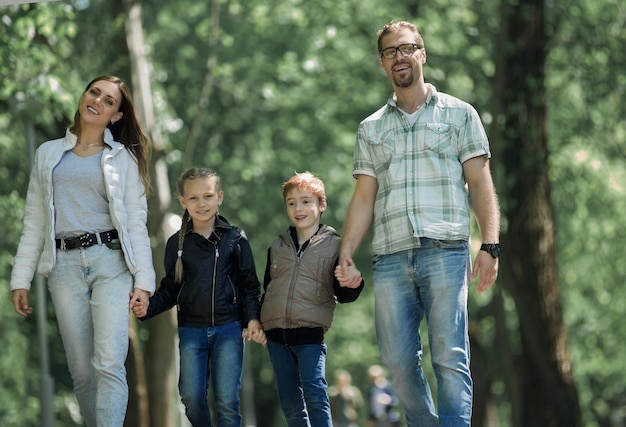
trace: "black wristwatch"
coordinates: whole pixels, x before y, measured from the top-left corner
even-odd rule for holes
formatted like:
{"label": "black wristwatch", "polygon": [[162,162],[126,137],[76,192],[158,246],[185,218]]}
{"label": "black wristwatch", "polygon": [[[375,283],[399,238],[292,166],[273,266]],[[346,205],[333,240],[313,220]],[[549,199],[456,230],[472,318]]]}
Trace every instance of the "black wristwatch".
{"label": "black wristwatch", "polygon": [[496,259],[500,256],[502,251],[499,243],[492,243],[488,244],[482,244],[480,248],[480,250],[488,252],[494,259]]}

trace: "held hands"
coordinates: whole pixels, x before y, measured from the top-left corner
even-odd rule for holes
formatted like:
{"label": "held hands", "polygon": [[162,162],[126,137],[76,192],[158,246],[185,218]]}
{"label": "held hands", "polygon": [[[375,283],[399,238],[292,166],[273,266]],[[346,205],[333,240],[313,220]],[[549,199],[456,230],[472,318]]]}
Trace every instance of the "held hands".
{"label": "held hands", "polygon": [[247,328],[243,330],[242,337],[246,338],[248,341],[252,340],[260,344],[264,347],[268,346],[267,345],[267,339],[261,324],[259,320],[253,319],[248,322]]}
{"label": "held hands", "polygon": [[360,285],[362,280],[362,276],[360,272],[356,267],[352,259],[348,258],[344,260],[341,260],[335,269],[335,275],[341,287],[356,288]]}
{"label": "held hands", "polygon": [[28,291],[25,289],[17,289],[12,292],[12,300],[14,308],[16,313],[24,317],[32,313],[32,308],[28,304]]}
{"label": "held hands", "polygon": [[134,291],[129,293],[130,303],[129,301],[129,306],[132,311],[137,318],[142,318],[146,316],[149,303],[149,292],[135,287]]}
{"label": "held hands", "polygon": [[477,287],[477,292],[483,292],[490,288],[494,283],[497,278],[499,265],[497,257],[494,259],[488,252],[480,250],[478,253],[474,261],[471,275],[471,279],[476,278],[480,274],[480,278]]}

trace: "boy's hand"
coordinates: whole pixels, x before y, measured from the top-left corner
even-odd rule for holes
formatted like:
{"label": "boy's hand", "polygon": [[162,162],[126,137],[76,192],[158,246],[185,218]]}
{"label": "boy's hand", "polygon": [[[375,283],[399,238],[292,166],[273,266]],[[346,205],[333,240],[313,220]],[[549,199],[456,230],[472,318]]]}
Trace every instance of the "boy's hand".
{"label": "boy's hand", "polygon": [[242,336],[249,341],[253,340],[254,341],[266,347],[267,345],[267,339],[261,324],[258,320],[254,319],[249,321],[248,326],[243,332]]}
{"label": "boy's hand", "polygon": [[360,272],[356,267],[352,259],[348,258],[339,263],[335,269],[335,275],[341,287],[355,288],[359,287],[362,280],[362,276]]}

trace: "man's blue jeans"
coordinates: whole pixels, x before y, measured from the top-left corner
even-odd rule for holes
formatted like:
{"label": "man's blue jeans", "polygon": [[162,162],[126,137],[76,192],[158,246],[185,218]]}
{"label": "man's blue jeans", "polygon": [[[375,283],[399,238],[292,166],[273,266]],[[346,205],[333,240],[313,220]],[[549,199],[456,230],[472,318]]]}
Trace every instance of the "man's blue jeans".
{"label": "man's blue jeans", "polygon": [[211,417],[208,401],[208,387],[211,380],[217,415],[217,426],[222,427],[241,427],[240,401],[239,394],[242,376],[244,345],[240,322],[233,322],[228,324],[205,328],[179,327],[180,368],[179,391],[189,420],[194,427],[212,427]]}
{"label": "man's blue jeans", "polygon": [[[467,299],[469,278],[471,267],[468,242],[462,241],[444,241],[422,238],[420,247],[384,256],[374,256],[373,263],[375,299],[375,311],[377,338],[382,360],[389,370],[392,386],[405,411],[408,427],[455,426],[470,426],[472,407],[472,381],[470,373],[470,352],[467,321]],[[420,334],[420,323],[425,317],[428,327],[428,337],[433,367],[437,382],[438,411],[436,411],[428,382],[422,370],[421,362],[423,350]]]}
{"label": "man's blue jeans", "polygon": [[332,427],[330,407],[325,376],[325,365],[327,350],[326,344],[287,345],[268,340],[268,348],[276,379],[278,391],[279,401],[289,427]]}

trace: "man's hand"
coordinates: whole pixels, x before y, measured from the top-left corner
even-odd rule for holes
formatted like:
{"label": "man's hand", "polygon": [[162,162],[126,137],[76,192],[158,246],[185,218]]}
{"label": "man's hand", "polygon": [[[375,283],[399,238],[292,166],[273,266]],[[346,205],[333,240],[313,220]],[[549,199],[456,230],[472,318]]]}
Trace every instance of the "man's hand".
{"label": "man's hand", "polygon": [[488,252],[480,250],[477,255],[474,262],[471,277],[472,280],[480,274],[479,280],[476,291],[481,292],[485,291],[491,287],[497,279],[499,263],[497,257],[495,260]]}

